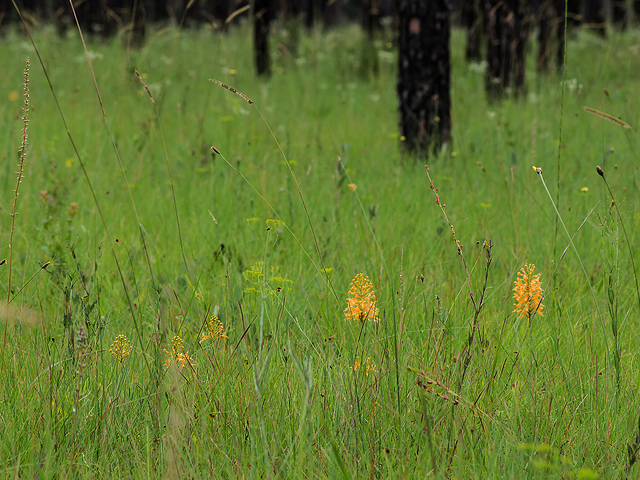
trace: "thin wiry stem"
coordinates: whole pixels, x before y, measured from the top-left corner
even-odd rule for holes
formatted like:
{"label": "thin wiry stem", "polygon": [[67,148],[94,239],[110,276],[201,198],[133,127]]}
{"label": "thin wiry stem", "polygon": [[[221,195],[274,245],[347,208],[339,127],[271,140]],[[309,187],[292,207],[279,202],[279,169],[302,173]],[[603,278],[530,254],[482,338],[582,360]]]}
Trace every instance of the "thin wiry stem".
{"label": "thin wiry stem", "polygon": [[544,188],[551,202],[559,222],[570,241],[571,246],[575,254],[583,272],[596,309],[597,315],[601,322],[606,350],[605,349],[606,354],[607,366],[609,362],[609,349],[607,340],[605,323],[596,298],[594,290],[581,258],[564,222],[561,216],[544,180],[541,168],[537,168],[536,171],[540,178]]}
{"label": "thin wiry stem", "polygon": [[190,277],[189,267],[186,259],[179,216],[174,184],[174,181],[164,134],[161,124],[160,117],[157,105],[146,83],[139,72],[136,69],[135,73],[143,85],[149,98],[153,103],[155,115],[158,122],[160,135],[164,152],[169,178],[172,196],[177,228],[178,235],[182,257],[186,272],[188,277]]}
{"label": "thin wiry stem", "polygon": [[[24,95],[22,140],[21,144],[16,186],[14,192],[14,197],[11,218],[11,225],[9,243],[8,275],[7,296],[7,308],[10,302],[12,290],[12,275],[13,265],[12,261],[13,257],[13,236],[15,229],[15,218],[17,214],[17,205],[20,185],[24,177],[24,163],[26,154],[27,140],[27,127],[29,122],[28,118],[29,104],[29,77],[30,61],[27,56],[24,72]],[[6,342],[7,323],[5,320],[5,325],[3,337],[3,353]]]}
{"label": "thin wiry stem", "polygon": [[635,283],[638,302],[640,308],[640,288],[633,253],[631,249],[631,244],[621,215],[616,201],[613,192],[610,187],[607,181],[602,168],[599,165],[596,170],[603,180],[611,198],[621,225],[625,238],[629,252],[632,265],[632,269],[634,276]]}
{"label": "thin wiry stem", "polygon": [[[557,180],[556,191],[556,200],[555,204],[559,206],[560,196],[560,169],[562,144],[562,132],[564,105],[565,83],[566,68],[567,48],[567,30],[568,8],[568,0],[565,0],[564,24],[563,55],[561,90],[559,125],[558,140],[557,162],[556,171]],[[554,238],[554,254],[556,254],[558,229],[558,218],[556,216]]]}

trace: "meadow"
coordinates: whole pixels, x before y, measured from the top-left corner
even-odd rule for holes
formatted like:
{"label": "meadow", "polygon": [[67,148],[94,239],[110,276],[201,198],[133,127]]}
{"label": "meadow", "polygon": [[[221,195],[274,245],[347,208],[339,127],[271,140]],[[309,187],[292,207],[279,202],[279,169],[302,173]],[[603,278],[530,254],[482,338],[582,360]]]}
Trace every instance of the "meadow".
{"label": "meadow", "polygon": [[[3,478],[633,478],[639,474],[635,456],[640,448],[639,345],[634,339],[640,308],[635,262],[638,255],[638,155],[640,34],[613,34],[606,41],[581,31],[569,36],[565,73],[536,74],[531,51],[525,97],[487,104],[482,66],[465,63],[463,32],[452,34],[454,142],[436,158],[414,159],[401,154],[395,93],[396,53],[387,38],[376,43],[380,71],[375,76],[363,59],[362,34],[354,27],[302,33],[296,54],[283,30],[274,31],[272,78],[257,79],[253,70],[249,28],[245,24],[228,31],[157,29],[140,50],[127,49],[123,37],[107,43],[88,38],[87,55],[76,31],[61,38],[47,27],[34,31],[34,40],[50,79],[49,84],[28,37],[12,30],[1,40],[0,127],[5,167],[0,175],[2,246],[0,277],[5,295],[0,373],[0,467]],[[516,311],[513,286],[526,264],[535,264],[544,306],[521,315]],[[23,156],[24,69],[30,56],[27,143]],[[614,116],[632,127],[627,129],[599,112]],[[209,79],[237,88],[239,96]]]}

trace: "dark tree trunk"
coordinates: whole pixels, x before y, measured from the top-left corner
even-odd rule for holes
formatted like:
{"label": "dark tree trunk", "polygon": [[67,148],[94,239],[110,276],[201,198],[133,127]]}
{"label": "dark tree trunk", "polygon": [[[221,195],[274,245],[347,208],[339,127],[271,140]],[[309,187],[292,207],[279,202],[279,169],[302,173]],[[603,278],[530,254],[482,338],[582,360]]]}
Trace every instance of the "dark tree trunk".
{"label": "dark tree trunk", "polygon": [[302,20],[301,16],[299,0],[283,0],[281,4],[281,14],[284,19],[284,27],[287,33],[286,40],[283,44],[287,49],[289,54],[293,57],[297,57],[300,38],[300,32]]}
{"label": "dark tree trunk", "polygon": [[595,32],[603,37],[606,36],[606,28],[605,5],[604,0],[584,0],[584,26]]}
{"label": "dark tree trunk", "polygon": [[526,48],[528,29],[528,19],[526,13],[526,0],[486,0],[485,7],[485,13],[487,20],[487,59],[488,65],[486,79],[486,89],[490,100],[495,100],[505,95],[510,88],[514,88],[516,95],[522,93],[525,87]]}
{"label": "dark tree trunk", "polygon": [[624,0],[613,0],[612,11],[613,22],[617,28],[622,30],[626,29],[628,23],[627,6],[627,2]]}
{"label": "dark tree trunk", "polygon": [[[577,27],[581,25],[583,20],[581,9],[581,0],[567,0],[567,23],[569,27]],[[564,2],[563,4],[563,13],[564,11]]]}
{"label": "dark tree trunk", "polygon": [[380,29],[380,8],[379,6],[380,0],[363,0],[363,27],[369,38],[373,40],[376,34]]}
{"label": "dark tree trunk", "polygon": [[253,0],[254,45],[254,51],[257,74],[261,76],[266,76],[270,75],[270,59],[268,41],[270,22],[269,0]]}
{"label": "dark tree trunk", "polygon": [[554,8],[554,4],[553,0],[542,0],[539,5],[537,14],[538,22],[538,42],[537,69],[540,71],[545,71],[549,69],[550,62],[552,57],[554,36],[552,34],[553,27],[558,18]]}
{"label": "dark tree trunk", "polygon": [[128,13],[129,17],[128,18],[131,30],[131,43],[135,46],[140,46],[144,43],[146,35],[146,23],[150,20],[149,16],[151,12],[149,10],[149,4],[150,0],[133,0]]}
{"label": "dark tree trunk", "polygon": [[364,0],[362,7],[363,24],[363,28],[366,33],[366,37],[362,43],[361,55],[360,74],[365,79],[370,76],[377,77],[379,74],[379,64],[378,51],[375,44],[375,40],[379,37],[380,27],[380,11],[379,6],[380,0]]}
{"label": "dark tree trunk", "polygon": [[483,17],[481,9],[482,4],[481,0],[463,0],[462,9],[462,21],[467,31],[466,57],[467,61],[481,61],[481,47],[483,31]]}
{"label": "dark tree trunk", "polygon": [[556,65],[558,70],[561,72],[564,66],[565,42],[565,38],[567,34],[567,28],[569,25],[568,11],[567,14],[567,23],[565,27],[565,4],[563,0],[553,0],[557,14],[557,26],[555,30],[556,34],[557,48]]}
{"label": "dark tree trunk", "polygon": [[510,2],[513,13],[511,21],[512,25],[511,27],[515,33],[513,43],[510,49],[514,52],[513,59],[514,83],[515,95],[520,95],[526,92],[525,84],[526,68],[526,50],[531,20],[530,12],[527,0],[513,0]]}
{"label": "dark tree trunk", "polygon": [[450,24],[447,0],[400,0],[398,7],[399,21],[399,74],[397,88],[399,103],[399,119],[401,134],[404,138],[403,144],[408,151],[426,156],[432,151],[437,151],[451,139],[450,60]]}

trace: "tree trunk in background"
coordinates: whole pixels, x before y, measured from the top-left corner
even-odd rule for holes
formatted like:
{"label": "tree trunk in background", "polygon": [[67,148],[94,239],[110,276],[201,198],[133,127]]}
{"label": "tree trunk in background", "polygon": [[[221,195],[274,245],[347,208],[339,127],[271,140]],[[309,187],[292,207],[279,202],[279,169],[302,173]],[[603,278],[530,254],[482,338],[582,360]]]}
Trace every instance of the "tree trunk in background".
{"label": "tree trunk in background", "polygon": [[[576,27],[582,25],[583,17],[581,11],[580,4],[580,0],[567,0],[567,23],[569,27]],[[564,12],[564,1],[562,11]]]}
{"label": "tree trunk in background", "polygon": [[133,46],[138,47],[143,45],[146,37],[146,23],[150,21],[148,7],[150,0],[133,0],[130,6],[129,20],[131,31],[131,42]]}
{"label": "tree trunk in background", "polygon": [[481,61],[481,47],[483,31],[483,17],[481,9],[482,4],[481,0],[463,0],[462,5],[462,21],[467,31],[466,61]]}
{"label": "tree trunk in background", "polygon": [[485,4],[485,13],[487,20],[487,58],[488,66],[486,76],[486,88],[489,99],[494,100],[503,97],[513,86],[516,95],[522,93],[525,87],[526,46],[528,30],[528,19],[526,15],[526,0],[487,0]]}
{"label": "tree trunk in background", "polygon": [[553,0],[542,0],[539,4],[537,13],[538,25],[538,42],[537,65],[538,71],[548,71],[552,56],[554,36],[552,34],[554,22],[558,19],[557,15],[554,9]]}
{"label": "tree trunk in background", "polygon": [[557,45],[557,49],[556,64],[558,71],[562,71],[564,66],[565,46],[565,38],[569,24],[568,11],[567,14],[567,24],[565,29],[565,2],[562,0],[553,0],[555,7],[554,9],[557,13],[557,20],[556,18],[557,25],[555,29]]}
{"label": "tree trunk in background", "polygon": [[532,16],[528,7],[528,1],[524,0],[511,0],[510,3],[513,14],[511,20],[511,27],[514,32],[514,43],[511,47],[513,54],[513,67],[515,94],[518,96],[526,92],[525,84],[526,70],[526,50],[529,32],[531,26]]}
{"label": "tree trunk in background", "polygon": [[584,27],[588,28],[603,37],[606,35],[606,26],[605,5],[604,0],[584,0]]}
{"label": "tree trunk in background", "polygon": [[259,76],[266,76],[270,75],[270,59],[268,43],[268,38],[270,23],[270,19],[269,4],[268,0],[254,0],[253,4],[254,42],[254,55],[257,73]]}
{"label": "tree trunk in background", "polygon": [[623,30],[627,28],[628,23],[627,8],[627,2],[624,0],[612,0],[612,17],[614,25],[619,29]]}
{"label": "tree trunk in background", "polygon": [[301,17],[300,8],[300,2],[297,0],[284,0],[281,4],[281,14],[284,19],[284,28],[287,34],[284,42],[283,42],[290,56],[294,58],[298,56],[298,49],[300,38]]}
{"label": "tree trunk in background", "polygon": [[432,151],[437,151],[451,139],[450,60],[450,26],[448,5],[446,0],[400,0],[398,5],[399,23],[399,72],[397,88],[399,103],[399,119],[401,134],[404,138],[403,144],[408,151],[422,155],[428,155]]}
{"label": "tree trunk in background", "polygon": [[380,27],[380,19],[379,0],[364,0],[362,5],[363,27],[367,37],[362,40],[360,67],[360,75],[364,80],[371,76],[376,77],[379,75],[379,64],[378,51],[374,41],[379,37]]}

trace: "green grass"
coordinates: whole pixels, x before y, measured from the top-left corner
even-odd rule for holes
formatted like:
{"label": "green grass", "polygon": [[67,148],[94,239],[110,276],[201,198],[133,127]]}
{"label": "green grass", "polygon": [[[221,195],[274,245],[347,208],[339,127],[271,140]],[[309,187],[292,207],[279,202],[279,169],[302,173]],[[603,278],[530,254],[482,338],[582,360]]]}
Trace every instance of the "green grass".
{"label": "green grass", "polygon": [[[585,105],[638,125],[640,37],[635,32],[603,41],[583,33],[569,39],[561,146],[558,156],[561,76],[529,73],[527,98],[487,105],[482,72],[463,62],[463,33],[453,32],[453,145],[442,157],[429,159],[430,172],[464,252],[474,296],[479,303],[487,268],[485,240],[492,244],[486,288],[473,342],[468,342],[475,315],[464,268],[426,176],[425,161],[400,158],[395,93],[396,57],[391,48],[380,44],[380,76],[372,77],[360,68],[361,33],[351,28],[303,36],[297,60],[286,55],[285,38],[279,31],[274,38],[274,75],[268,81],[254,78],[248,28],[240,27],[223,36],[209,31],[180,32],[170,29],[154,33],[142,50],[126,52],[120,41],[88,44],[109,127],[105,125],[78,35],[62,39],[45,29],[34,37],[96,197],[95,202],[31,46],[22,34],[8,33],[0,53],[1,134],[6,168],[0,178],[3,255],[7,257],[21,133],[22,72],[27,55],[31,57],[29,142],[15,220],[11,305],[4,323],[0,375],[0,465],[3,477],[343,478],[618,478],[625,475],[638,424],[638,303],[631,257],[639,252],[637,134],[582,110]],[[513,313],[513,284],[525,261],[535,263],[545,289],[544,314],[529,322]],[[373,281],[381,321],[356,324],[344,319],[350,280],[361,271]],[[194,364],[183,368],[163,366],[174,336],[179,335]],[[567,253],[560,257],[569,240],[557,223],[553,205],[532,165],[540,166],[554,202],[559,188],[558,210],[572,236],[584,221]],[[226,338],[200,342],[205,324],[215,313],[226,327]],[[108,351],[118,334],[125,334],[134,348],[120,363]],[[628,246],[596,164],[603,167],[631,242]],[[214,77],[251,97],[258,109],[208,79]],[[157,104],[153,105],[133,69],[142,73]],[[9,266],[1,265],[0,280],[7,291]],[[281,155],[266,124],[271,128],[287,159]],[[171,182],[181,229],[182,253]]]}

